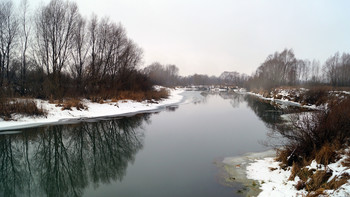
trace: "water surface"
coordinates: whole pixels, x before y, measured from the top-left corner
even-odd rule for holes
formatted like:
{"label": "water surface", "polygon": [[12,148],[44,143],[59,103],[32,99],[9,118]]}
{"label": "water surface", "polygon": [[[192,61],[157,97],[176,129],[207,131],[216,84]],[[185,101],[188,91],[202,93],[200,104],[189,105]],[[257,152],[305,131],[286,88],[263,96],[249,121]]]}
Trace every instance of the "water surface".
{"label": "water surface", "polygon": [[247,152],[255,152],[269,149],[262,144],[267,138],[269,130],[279,118],[279,113],[274,106],[260,101],[255,98],[232,93],[226,93],[214,94],[194,92],[184,92],[186,101],[178,106],[169,107],[165,110],[155,113],[140,114],[130,117],[107,118],[103,120],[94,120],[73,124],[48,126],[18,130],[0,135],[0,195],[9,196],[205,196],[240,196],[237,191],[243,187],[238,183],[228,186],[221,183],[219,172],[216,162],[226,157],[241,155]]}

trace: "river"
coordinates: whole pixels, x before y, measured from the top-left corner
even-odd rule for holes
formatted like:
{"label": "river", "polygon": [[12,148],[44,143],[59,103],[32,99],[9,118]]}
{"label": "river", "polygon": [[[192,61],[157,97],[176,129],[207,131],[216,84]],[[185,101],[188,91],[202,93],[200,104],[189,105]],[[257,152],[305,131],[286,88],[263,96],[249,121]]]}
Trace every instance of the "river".
{"label": "river", "polygon": [[139,114],[129,117],[120,117],[93,119],[83,122],[60,125],[54,125],[10,131],[0,132],[0,196],[153,196],[202,196],[242,196],[240,192],[243,186],[239,183],[227,185],[222,179],[218,165],[225,157],[238,156],[248,152],[257,152],[270,149],[262,144],[268,140],[267,135],[274,123],[279,120],[279,111],[272,105],[260,101],[255,97],[233,93],[217,93],[183,92],[185,101],[177,106],[171,106],[156,112]]}

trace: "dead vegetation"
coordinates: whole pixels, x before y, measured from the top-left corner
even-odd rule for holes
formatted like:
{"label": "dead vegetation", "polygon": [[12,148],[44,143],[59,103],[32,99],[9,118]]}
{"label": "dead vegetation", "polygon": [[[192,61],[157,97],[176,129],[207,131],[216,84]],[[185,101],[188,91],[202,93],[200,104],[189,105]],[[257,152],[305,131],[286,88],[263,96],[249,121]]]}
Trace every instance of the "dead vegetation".
{"label": "dead vegetation", "polygon": [[[350,141],[350,99],[348,98],[335,105],[330,105],[328,110],[314,112],[308,115],[302,114],[296,115],[291,118],[292,125],[281,125],[277,127],[277,131],[283,136],[288,139],[287,143],[277,151],[277,160],[281,162],[281,167],[285,169],[291,167],[291,175],[288,179],[293,180],[297,175],[301,180],[294,186],[298,189],[304,189],[309,192],[309,196],[315,196],[323,193],[324,190],[331,189],[336,189],[345,183],[350,178],[349,174],[345,173],[330,180],[329,179],[332,175],[332,171],[326,168],[314,169],[309,169],[305,167],[310,164],[312,160],[316,160],[317,163],[326,166],[331,163],[338,161],[343,150]],[[348,158],[342,162],[343,165],[350,166],[350,159]]]}
{"label": "dead vegetation", "polygon": [[350,93],[346,93],[343,91],[349,91],[350,88],[342,87],[320,86],[312,86],[305,88],[297,86],[281,86],[281,87],[270,89],[272,90],[259,89],[255,89],[251,91],[258,94],[259,94],[266,98],[270,98],[279,99],[297,102],[303,105],[313,105],[320,106],[320,105],[337,103],[339,100],[343,100],[350,97]]}
{"label": "dead vegetation", "polygon": [[162,88],[159,90],[137,91],[120,91],[112,93],[110,92],[106,93],[101,96],[91,96],[87,98],[93,102],[103,103],[107,100],[111,100],[112,102],[116,102],[120,100],[132,100],[140,102],[143,101],[156,102],[169,97],[169,92],[166,88]]}
{"label": "dead vegetation", "polygon": [[34,101],[30,99],[8,99],[2,98],[4,99],[0,99],[0,117],[5,120],[10,120],[12,119],[12,115],[16,114],[34,116],[43,116],[47,114],[43,109],[38,107],[35,101]]}
{"label": "dead vegetation", "polygon": [[76,108],[78,110],[87,110],[88,108],[87,106],[82,103],[80,99],[70,98],[63,100],[52,100],[48,101],[52,104],[55,104],[56,107],[61,107],[61,110],[72,110],[72,108]]}

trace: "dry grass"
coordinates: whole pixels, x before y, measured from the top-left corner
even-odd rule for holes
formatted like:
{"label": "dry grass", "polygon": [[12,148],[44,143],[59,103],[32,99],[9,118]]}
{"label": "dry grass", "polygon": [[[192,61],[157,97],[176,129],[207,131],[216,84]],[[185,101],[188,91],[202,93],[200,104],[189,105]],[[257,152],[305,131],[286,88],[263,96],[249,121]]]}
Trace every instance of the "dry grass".
{"label": "dry grass", "polygon": [[[294,186],[298,189],[305,187],[305,190],[309,192],[309,196],[316,196],[323,193],[324,190],[332,189],[336,189],[345,183],[350,179],[350,175],[345,173],[330,180],[329,179],[332,175],[332,171],[328,169],[309,170],[306,166],[310,164],[312,160],[316,160],[317,163],[325,166],[340,159],[340,155],[344,155],[345,151],[341,151],[350,143],[350,98],[338,102],[337,105],[330,105],[328,110],[321,112],[314,112],[313,115],[300,117],[292,121],[292,127],[278,127],[278,131],[289,140],[282,149],[278,150],[277,159],[278,161],[282,162],[281,167],[286,170],[290,165],[292,167],[289,179],[293,180],[297,175],[302,181]],[[341,163],[344,166],[350,166],[350,156]],[[350,153],[346,153],[348,157]],[[306,186],[302,186],[304,182]]]}
{"label": "dry grass", "polygon": [[343,166],[350,167],[350,153],[348,153],[350,152],[346,153],[346,158],[342,161],[341,165],[342,164]]}
{"label": "dry grass", "polygon": [[286,147],[282,149],[278,149],[276,153],[276,161],[282,162],[281,163],[281,167],[284,169],[289,166],[291,165],[288,161],[289,156],[291,155],[292,151],[290,151],[288,147]]}
{"label": "dry grass", "polygon": [[[142,101],[146,101],[153,102],[160,101],[161,99],[165,99],[169,97],[169,91],[164,88],[163,88],[158,91],[154,90],[144,91],[119,91],[113,94],[109,94],[104,96],[93,96],[88,98],[93,102],[103,103],[105,100],[109,99],[113,102],[117,102],[120,100],[132,100],[140,102]],[[110,96],[113,95],[115,96]]]}
{"label": "dry grass", "polygon": [[341,146],[338,141],[336,141],[332,143],[328,143],[328,142],[323,145],[320,150],[319,150],[314,153],[316,162],[320,164],[328,165],[330,163],[335,161],[337,153],[335,152],[341,148]]}
{"label": "dry grass", "polygon": [[19,114],[33,116],[42,116],[46,115],[46,113],[42,108],[38,108],[36,104],[33,100],[28,99],[20,100],[15,100],[1,99],[0,104],[0,117],[4,119],[5,120],[11,120],[13,114]]}
{"label": "dry grass", "polygon": [[297,190],[301,190],[305,188],[306,185],[304,181],[300,180],[299,180],[297,184],[296,183],[295,187]]}
{"label": "dry grass", "polygon": [[324,104],[329,100],[329,97],[328,92],[332,90],[330,87],[323,86],[321,87],[312,87],[301,96],[303,102],[311,104],[315,104],[317,106]]}
{"label": "dry grass", "polygon": [[[304,166],[310,165],[313,156],[318,163],[328,164],[337,160],[337,152],[341,146],[337,143],[326,143],[320,150],[314,153],[312,157],[309,158],[309,160],[303,159],[305,160],[293,163],[291,170],[291,174],[288,180],[294,180],[297,175],[301,180],[294,186],[298,190],[304,189],[310,193],[306,196],[317,196],[323,194],[324,190],[333,190],[337,189],[344,184],[347,183],[350,178],[350,174],[346,173],[341,174],[341,176],[337,176],[330,180],[329,179],[333,174],[331,170],[327,168],[326,169],[309,169]],[[289,154],[287,151],[278,151],[279,155],[278,159],[283,162],[287,162],[288,161],[282,158]],[[343,166],[350,166],[350,158],[344,160],[342,163]],[[285,169],[287,165],[283,164]]]}
{"label": "dry grass", "polygon": [[66,99],[62,101],[56,101],[50,102],[56,104],[56,107],[61,107],[61,110],[72,110],[72,108],[76,108],[78,110],[86,110],[87,108],[87,106],[86,106],[82,103],[80,99]]}
{"label": "dry grass", "polygon": [[337,189],[344,184],[347,183],[350,178],[350,175],[346,173],[345,173],[340,176],[342,177],[336,177],[331,180],[325,185],[325,189]]}
{"label": "dry grass", "polygon": [[324,189],[323,190],[326,188],[328,179],[332,176],[332,172],[331,171],[319,170],[318,170],[310,177],[308,178],[311,178],[307,181],[305,189],[310,192],[312,191],[316,191],[320,189]]}
{"label": "dry grass", "polygon": [[324,189],[322,188],[318,189],[317,191],[313,191],[308,194],[307,193],[307,197],[317,197],[321,195],[324,195]]}

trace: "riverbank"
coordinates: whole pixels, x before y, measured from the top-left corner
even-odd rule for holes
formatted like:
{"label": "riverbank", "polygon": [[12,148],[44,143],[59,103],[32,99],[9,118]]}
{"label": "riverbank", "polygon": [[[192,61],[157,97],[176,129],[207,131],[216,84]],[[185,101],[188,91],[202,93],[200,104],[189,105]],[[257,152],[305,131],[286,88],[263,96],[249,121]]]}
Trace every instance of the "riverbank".
{"label": "riverbank", "polygon": [[278,104],[282,107],[287,106],[294,106],[314,110],[322,109],[327,108],[330,103],[338,102],[350,97],[350,92],[347,88],[343,89],[336,89],[329,87],[315,87],[310,89],[306,88],[298,87],[280,87],[274,89],[270,91],[262,90],[253,90],[249,92],[246,92],[246,94],[256,96],[261,99],[274,102]]}
{"label": "riverbank", "polygon": [[[322,172],[331,173],[326,181],[329,185],[343,183],[336,189],[322,189],[318,191],[308,192],[305,188],[302,188],[302,180],[296,175],[293,180],[290,178],[292,174],[292,167],[285,168],[281,168],[282,163],[275,160],[276,152],[272,150],[255,153],[248,153],[238,157],[228,157],[223,160],[223,168],[226,173],[225,182],[238,182],[243,184],[245,187],[236,192],[246,196],[251,196],[268,197],[272,196],[281,197],[287,196],[291,197],[304,196],[317,196],[321,194],[327,196],[337,197],[350,196],[350,183],[347,179],[350,174],[349,161],[350,149],[346,149],[336,162],[326,165],[318,164],[314,159],[310,164],[304,167],[311,173],[316,174]],[[313,181],[310,177],[310,182]]]}
{"label": "riverbank", "polygon": [[[256,191],[255,185],[261,191],[255,195],[263,196],[350,196],[350,150],[348,146],[350,138],[349,135],[350,105],[349,92],[343,91],[327,91],[321,93],[319,98],[314,99],[319,105],[315,107],[316,111],[290,114],[283,116],[288,121],[279,125],[275,125],[274,132],[280,135],[279,139],[284,139],[277,152],[272,156],[250,160],[248,164],[244,164],[244,172],[246,176],[243,183],[248,181],[250,190]],[[249,93],[265,100],[275,101],[276,95],[284,94],[288,98],[287,103],[282,103],[282,105],[288,105],[290,100],[298,99],[305,101],[305,97],[294,95],[282,90],[271,98],[263,94]],[[243,166],[232,161],[228,163],[233,166]],[[305,90],[304,95],[309,93]],[[277,99],[284,101],[281,97]],[[310,102],[305,105],[310,106]],[[301,103],[299,106],[304,107]]]}
{"label": "riverbank", "polygon": [[12,120],[6,121],[2,119],[0,121],[0,130],[10,130],[29,127],[34,127],[47,124],[62,123],[70,121],[80,121],[86,119],[102,117],[114,116],[118,116],[130,114],[155,110],[163,107],[176,104],[180,102],[184,97],[180,94],[184,91],[181,89],[169,89],[169,97],[165,99],[155,102],[150,102],[146,101],[138,102],[130,100],[121,100],[114,102],[110,100],[107,100],[102,103],[91,102],[90,100],[84,99],[80,102],[85,106],[85,109],[79,109],[73,108],[69,110],[62,110],[62,107],[55,104],[50,103],[46,100],[35,99],[33,100],[37,106],[47,112],[46,116],[37,116],[39,117],[31,116],[18,115],[14,114],[12,117]]}
{"label": "riverbank", "polygon": [[[350,195],[350,183],[348,180],[350,172],[349,163],[349,149],[345,149],[336,162],[325,165],[319,164],[314,160],[308,165],[304,167],[308,173],[312,173],[314,176],[324,172],[325,173],[329,174],[324,182],[325,188],[316,191],[308,192],[302,182],[299,176],[295,176],[294,179],[291,179],[292,173],[292,166],[285,169],[281,168],[282,163],[275,160],[275,157],[268,157],[261,159],[256,159],[246,167],[246,171],[247,179],[256,180],[260,186],[258,187],[261,191],[258,196],[260,197],[279,196],[316,196],[321,195],[337,197],[348,196]],[[316,177],[310,178],[307,184],[312,184]],[[340,188],[332,189],[326,187],[334,187],[340,183]]]}

